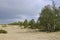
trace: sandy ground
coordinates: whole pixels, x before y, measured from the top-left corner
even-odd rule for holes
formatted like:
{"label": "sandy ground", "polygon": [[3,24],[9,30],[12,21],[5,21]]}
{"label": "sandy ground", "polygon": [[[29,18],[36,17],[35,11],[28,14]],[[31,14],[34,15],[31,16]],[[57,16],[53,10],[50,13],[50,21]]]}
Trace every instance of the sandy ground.
{"label": "sandy ground", "polygon": [[6,34],[0,34],[0,40],[60,40],[60,32],[49,33],[43,32],[32,32],[34,31],[30,32],[29,33],[29,29],[21,29],[20,27],[16,26],[10,26],[3,28],[4,27],[0,27],[0,29],[3,29],[8,31],[8,33]]}

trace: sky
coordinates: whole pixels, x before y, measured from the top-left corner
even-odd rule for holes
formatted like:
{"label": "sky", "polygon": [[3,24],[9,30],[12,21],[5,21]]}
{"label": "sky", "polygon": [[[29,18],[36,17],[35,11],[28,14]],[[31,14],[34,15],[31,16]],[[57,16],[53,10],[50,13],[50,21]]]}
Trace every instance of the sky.
{"label": "sky", "polygon": [[[50,0],[0,0],[0,24],[10,23],[13,22],[20,21],[24,21],[25,19],[29,20],[33,19],[37,20],[39,16],[41,9],[45,6],[49,4],[50,5],[52,5],[52,1]],[[60,6],[59,2],[60,4],[60,0],[56,1],[58,0],[54,0],[56,4],[56,6]]]}

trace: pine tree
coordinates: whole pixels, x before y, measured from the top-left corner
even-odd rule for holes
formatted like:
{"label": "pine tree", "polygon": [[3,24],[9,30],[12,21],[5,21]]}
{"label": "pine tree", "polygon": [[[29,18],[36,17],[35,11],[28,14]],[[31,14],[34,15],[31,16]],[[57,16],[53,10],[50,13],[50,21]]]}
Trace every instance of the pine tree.
{"label": "pine tree", "polygon": [[55,15],[54,11],[50,5],[46,5],[48,6],[45,6],[41,12],[40,16],[38,20],[43,27],[41,27],[45,29],[43,30],[50,31],[48,32],[55,30],[55,23],[56,13]]}
{"label": "pine tree", "polygon": [[26,18],[23,24],[26,29],[29,25],[27,20]]}

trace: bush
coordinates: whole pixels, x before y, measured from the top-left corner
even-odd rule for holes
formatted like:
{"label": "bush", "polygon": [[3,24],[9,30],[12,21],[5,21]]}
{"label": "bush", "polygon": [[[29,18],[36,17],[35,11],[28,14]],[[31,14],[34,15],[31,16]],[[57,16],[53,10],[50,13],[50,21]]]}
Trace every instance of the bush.
{"label": "bush", "polygon": [[1,29],[0,32],[1,33],[7,33],[7,31]]}
{"label": "bush", "polygon": [[60,28],[56,28],[56,31],[60,31]]}

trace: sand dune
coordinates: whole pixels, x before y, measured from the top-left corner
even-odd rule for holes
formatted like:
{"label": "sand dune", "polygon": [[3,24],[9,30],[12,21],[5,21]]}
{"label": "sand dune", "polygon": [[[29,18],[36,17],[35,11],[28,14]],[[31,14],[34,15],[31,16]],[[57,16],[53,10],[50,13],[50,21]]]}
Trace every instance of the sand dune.
{"label": "sand dune", "polygon": [[0,40],[60,40],[60,32],[49,33],[43,32],[32,32],[34,31],[30,32],[28,31],[31,29],[22,29],[18,26],[14,25],[16,26],[8,26],[4,28],[2,27],[0,27],[0,29],[3,29],[9,32],[6,34],[0,34]]}

